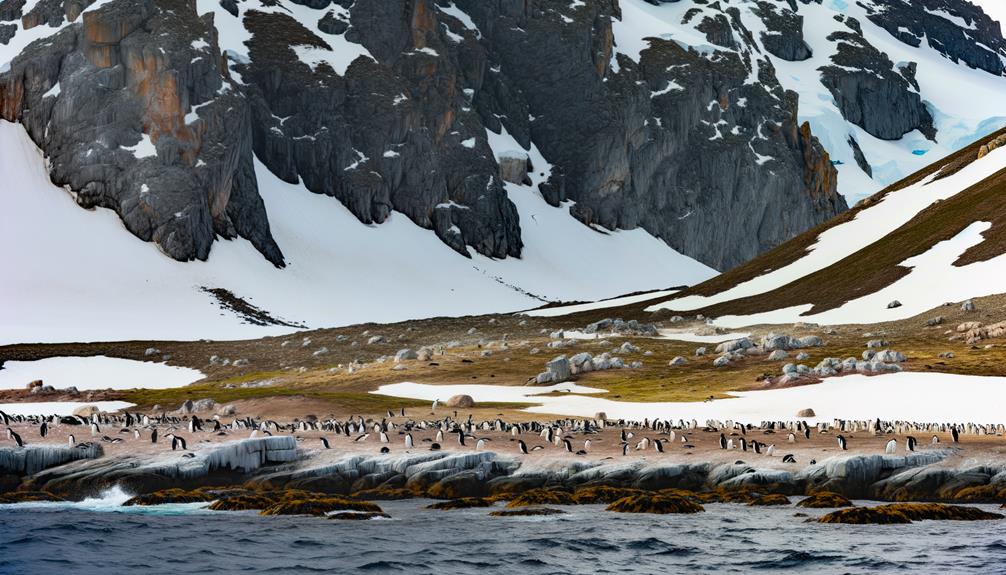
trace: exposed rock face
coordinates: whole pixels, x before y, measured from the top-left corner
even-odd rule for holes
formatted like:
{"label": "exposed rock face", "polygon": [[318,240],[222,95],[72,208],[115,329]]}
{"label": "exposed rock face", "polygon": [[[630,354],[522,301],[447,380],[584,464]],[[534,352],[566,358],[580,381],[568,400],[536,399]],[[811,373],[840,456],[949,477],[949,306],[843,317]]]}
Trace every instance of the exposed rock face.
{"label": "exposed rock face", "polygon": [[[943,53],[949,59],[999,76],[1004,72],[1004,64],[999,55],[1006,46],[1001,35],[1000,25],[972,3],[952,0],[914,0],[908,3],[897,0],[874,0],[865,6],[871,13],[868,17],[876,25],[886,29],[890,34],[905,43],[917,47],[925,40],[929,46]],[[965,27],[955,25],[951,18],[957,18],[964,22]]]}
{"label": "exposed rock face", "polygon": [[894,140],[918,128],[928,139],[935,139],[936,133],[932,117],[922,100],[915,76],[915,63],[909,63],[897,66],[884,54],[867,41],[855,19],[849,18],[845,20],[850,30],[832,33],[827,39],[837,43],[837,51],[831,58],[832,64],[821,68],[822,82],[831,92],[845,118],[880,139]]}
{"label": "exposed rock face", "polygon": [[809,59],[812,55],[812,50],[803,39],[803,16],[798,15],[793,8],[784,4],[765,1],[759,1],[757,11],[768,29],[761,36],[761,40],[766,49],[773,55],[788,61],[801,61]]}
{"label": "exposed rock face", "polygon": [[[571,214],[587,224],[613,229],[643,228],[683,252],[719,269],[733,266],[846,209],[836,190],[836,173],[816,138],[797,121],[797,96],[779,86],[771,60],[757,48],[736,7],[697,4],[687,22],[718,48],[708,54],[657,38],[635,59],[616,53],[613,22],[622,17],[617,0],[594,0],[559,6],[545,0],[507,2],[408,0],[305,1],[292,10],[278,2],[226,2],[212,15],[199,15],[192,0],[115,0],[87,12],[88,0],[40,1],[29,15],[7,0],[2,13],[37,26],[63,27],[51,37],[27,47],[0,76],[0,111],[6,120],[20,121],[49,157],[52,180],[73,190],[80,206],[114,209],[131,232],[179,260],[206,259],[215,238],[247,238],[271,263],[285,265],[281,247],[274,241],[255,175],[255,158],[281,179],[338,199],[363,223],[381,223],[397,210],[465,256],[470,248],[492,257],[520,256],[523,244],[517,210],[507,197],[503,179],[527,185],[517,161],[500,164],[485,131],[506,132],[526,150],[534,143],[551,165],[523,167],[542,174],[541,194],[552,204],[575,199]],[[797,33],[802,20],[782,2],[763,2],[770,29]],[[780,57],[803,58],[802,41],[770,42]],[[4,26],[0,38],[18,33]]]}

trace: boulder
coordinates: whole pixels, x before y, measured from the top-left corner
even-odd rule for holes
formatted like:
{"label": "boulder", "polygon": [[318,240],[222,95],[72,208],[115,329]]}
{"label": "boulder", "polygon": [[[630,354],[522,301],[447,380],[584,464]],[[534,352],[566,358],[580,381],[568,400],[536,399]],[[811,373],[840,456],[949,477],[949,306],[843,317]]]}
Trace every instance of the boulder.
{"label": "boulder", "polygon": [[559,355],[546,364],[546,370],[551,376],[551,381],[556,382],[560,382],[568,380],[571,377],[572,373],[570,362],[568,358],[564,355]]}
{"label": "boulder", "polygon": [[731,340],[720,344],[714,349],[718,353],[731,353],[737,351],[742,351],[749,348],[754,347],[754,343],[748,338],[739,338],[741,339]]}
{"label": "boulder", "polygon": [[781,361],[787,359],[788,353],[781,349],[777,349],[769,354],[767,358],[768,361]]}
{"label": "boulder", "polygon": [[684,357],[680,356],[675,357],[669,361],[668,365],[673,367],[686,365],[688,362]]}
{"label": "boulder", "polygon": [[463,408],[471,408],[475,406],[475,402],[470,395],[461,394],[452,396],[448,399],[445,405],[448,407]]}
{"label": "boulder", "polygon": [[725,367],[730,365],[730,358],[727,356],[721,356],[714,359],[713,366],[718,368],[721,367]]}
{"label": "boulder", "polygon": [[961,310],[965,312],[974,312],[976,309],[976,307],[972,300],[969,299],[961,304]]}
{"label": "boulder", "polygon": [[815,417],[816,415],[815,411],[811,408],[806,408],[797,412],[796,417],[805,418]]}
{"label": "boulder", "polygon": [[94,414],[99,413],[99,409],[94,405],[85,405],[77,407],[73,410],[72,415],[87,418],[91,417]]}
{"label": "boulder", "polygon": [[419,358],[419,355],[414,351],[410,349],[401,349],[396,353],[395,358],[395,362],[400,362],[408,360],[415,360]]}
{"label": "boulder", "polygon": [[887,304],[887,309],[893,309],[898,308],[902,306],[901,302],[897,300],[894,300]]}

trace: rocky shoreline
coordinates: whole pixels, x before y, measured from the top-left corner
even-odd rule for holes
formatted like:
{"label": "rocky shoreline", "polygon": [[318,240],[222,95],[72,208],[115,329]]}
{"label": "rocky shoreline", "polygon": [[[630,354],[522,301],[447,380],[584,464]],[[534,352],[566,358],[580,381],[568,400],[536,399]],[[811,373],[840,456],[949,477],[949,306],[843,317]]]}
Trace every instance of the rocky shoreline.
{"label": "rocky shoreline", "polygon": [[954,449],[936,449],[905,455],[841,455],[790,470],[743,462],[648,462],[644,457],[567,459],[555,457],[528,461],[494,452],[417,451],[413,453],[372,455],[355,453],[330,454],[301,448],[292,435],[229,441],[180,454],[104,456],[99,444],[85,443],[76,446],[34,445],[18,448],[0,448],[0,494],[16,497],[16,493],[45,492],[71,501],[94,496],[116,486],[137,496],[172,488],[191,489],[232,486],[261,491],[294,490],[365,499],[424,497],[438,499],[482,498],[517,495],[539,489],[574,490],[599,486],[653,492],[674,489],[700,494],[732,492],[800,496],[826,492],[854,499],[901,502],[1002,502],[1006,496],[1006,460],[979,464],[971,460],[947,463],[956,458]]}

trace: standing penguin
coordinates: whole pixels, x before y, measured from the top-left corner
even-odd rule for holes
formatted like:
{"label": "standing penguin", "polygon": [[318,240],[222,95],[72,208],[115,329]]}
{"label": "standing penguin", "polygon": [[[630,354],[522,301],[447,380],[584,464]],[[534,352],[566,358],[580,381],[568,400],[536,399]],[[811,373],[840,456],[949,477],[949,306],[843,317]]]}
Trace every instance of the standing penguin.
{"label": "standing penguin", "polygon": [[951,427],[951,434],[953,442],[954,443],[958,443],[959,441],[959,432],[956,426],[956,425]]}
{"label": "standing penguin", "polygon": [[842,451],[847,450],[847,442],[846,438],[842,435],[838,435],[837,438],[837,442]]}
{"label": "standing penguin", "polygon": [[407,449],[411,449],[414,445],[413,438],[410,432],[405,435],[405,445]]}
{"label": "standing penguin", "polygon": [[664,453],[663,442],[659,439],[655,439],[654,442],[654,446],[655,450],[659,453]]}
{"label": "standing penguin", "polygon": [[895,454],[897,446],[897,441],[894,439],[892,439],[887,442],[885,449],[885,454]]}
{"label": "standing penguin", "polygon": [[917,444],[916,438],[912,436],[908,436],[906,439],[906,450],[909,452],[914,452]]}
{"label": "standing penguin", "polygon": [[71,448],[75,446],[75,436],[71,433],[68,437],[68,444]]}
{"label": "standing penguin", "polygon": [[719,443],[720,449],[727,449],[727,440],[724,434],[720,432],[719,439]]}
{"label": "standing penguin", "polygon": [[328,440],[324,437],[319,438],[323,445],[325,449],[330,449],[330,444]]}
{"label": "standing penguin", "polygon": [[156,444],[158,439],[158,432],[156,428],[155,427],[152,431],[151,436],[151,442],[152,444]]}
{"label": "standing penguin", "polygon": [[526,443],[522,440],[518,440],[518,445],[520,453],[527,455],[528,451]]}
{"label": "standing penguin", "polygon": [[48,427],[47,422],[43,421],[40,427],[40,435],[42,438],[46,437],[46,436],[48,432]]}

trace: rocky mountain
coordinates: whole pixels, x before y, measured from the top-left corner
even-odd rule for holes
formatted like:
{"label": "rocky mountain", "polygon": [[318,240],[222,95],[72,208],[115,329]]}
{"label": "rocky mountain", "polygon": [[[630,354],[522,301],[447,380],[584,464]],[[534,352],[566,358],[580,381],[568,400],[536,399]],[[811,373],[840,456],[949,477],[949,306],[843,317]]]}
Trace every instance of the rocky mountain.
{"label": "rocky mountain", "polygon": [[700,314],[715,318],[715,325],[726,327],[770,323],[866,324],[907,319],[928,312],[915,326],[936,328],[944,323],[943,316],[954,316],[964,322],[937,328],[964,326],[963,332],[980,328],[994,302],[978,303],[977,298],[1002,294],[1006,266],[1006,130],[1001,130],[935,163],[860,203],[857,207],[755,259],[746,264],[657,303],[644,304],[648,310],[677,314]]}
{"label": "rocky mountain", "polygon": [[[207,260],[216,240],[244,238],[275,267],[290,265],[294,240],[277,239],[277,208],[270,208],[263,185],[302,187],[347,209],[361,224],[388,224],[395,211],[462,256],[500,260],[535,258],[527,246],[563,245],[579,233],[540,230],[536,213],[521,209],[522,195],[532,193],[585,230],[615,237],[619,230],[644,231],[684,255],[718,270],[734,267],[847,210],[847,199],[866,195],[936,151],[995,128],[990,96],[1003,87],[1000,26],[966,1],[823,0],[561,0],[0,0],[0,116],[21,125],[45,156],[50,181],[69,190],[78,206],[112,209],[132,235],[155,244],[175,261]],[[336,219],[301,231],[316,238],[348,224]],[[507,264],[496,281],[530,292]],[[702,277],[697,266],[682,264],[681,282]],[[972,91],[972,103],[959,96],[954,81]],[[367,254],[368,245],[343,248]]]}

